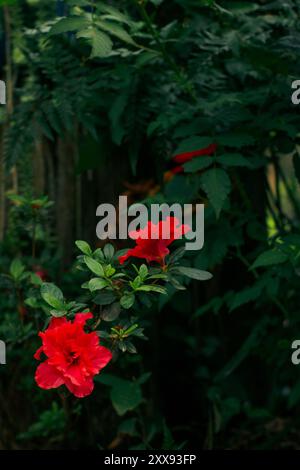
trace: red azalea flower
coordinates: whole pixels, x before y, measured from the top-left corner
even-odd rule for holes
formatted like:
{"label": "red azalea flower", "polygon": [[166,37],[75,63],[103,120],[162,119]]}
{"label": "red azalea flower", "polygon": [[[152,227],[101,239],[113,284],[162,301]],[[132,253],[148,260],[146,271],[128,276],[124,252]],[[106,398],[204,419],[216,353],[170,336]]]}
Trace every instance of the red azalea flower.
{"label": "red azalea flower", "polygon": [[175,240],[182,237],[186,233],[192,229],[187,225],[182,225],[176,217],[168,217],[163,221],[161,221],[157,224],[153,224],[150,220],[147,224],[145,228],[137,231],[133,231],[129,233],[130,238],[136,239],[136,246],[133,248],[128,250],[127,253],[119,258],[120,264],[123,264],[129,257],[133,257],[145,259],[149,262],[154,261],[164,265],[164,261],[166,256],[169,252],[168,246]]}
{"label": "red azalea flower", "polygon": [[173,162],[181,164],[185,163],[193,159],[194,157],[207,155],[205,156],[211,155],[216,152],[217,145],[214,143],[206,147],[205,148],[179,154],[175,155],[172,159]]}
{"label": "red azalea flower", "polygon": [[203,156],[209,156],[216,152],[217,144],[213,143],[208,146],[204,148],[188,152],[181,153],[174,156],[169,162],[169,171],[164,173],[164,181],[167,182],[173,179],[174,175],[179,174],[184,174],[184,169],[183,164],[191,160],[196,157]]}
{"label": "red azalea flower", "polygon": [[171,173],[174,175],[177,174],[184,173],[184,167],[182,165],[178,165],[171,169]]}
{"label": "red azalea flower", "polygon": [[34,204],[31,204],[32,209],[36,209],[37,210],[41,208],[41,204],[36,203],[32,203]]}
{"label": "red azalea flower", "polygon": [[94,386],[93,378],[103,368],[108,364],[112,357],[111,351],[99,344],[99,339],[96,332],[88,333],[84,331],[85,322],[93,316],[92,313],[76,313],[73,323],[65,318],[53,318],[47,330],[38,334],[42,340],[42,345],[37,351],[34,356],[39,361],[42,353],[46,355],[46,360],[38,366],[35,376],[36,383],[43,389],[50,389],[65,385],[69,391],[79,398],[84,397],[92,393]]}
{"label": "red azalea flower", "polygon": [[45,281],[46,280],[48,276],[48,272],[42,268],[38,266],[39,267],[35,267],[35,269],[34,273],[43,281]]}

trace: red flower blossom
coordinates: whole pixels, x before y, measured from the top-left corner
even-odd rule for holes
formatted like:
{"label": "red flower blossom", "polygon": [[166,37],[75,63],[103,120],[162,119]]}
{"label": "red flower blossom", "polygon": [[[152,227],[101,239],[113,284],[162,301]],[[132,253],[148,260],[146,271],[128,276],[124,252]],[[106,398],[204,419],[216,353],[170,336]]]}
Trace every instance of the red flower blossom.
{"label": "red flower blossom", "polygon": [[84,397],[92,393],[94,386],[93,377],[100,372],[100,370],[106,366],[112,357],[111,351],[99,344],[99,339],[96,332],[88,333],[84,331],[85,322],[92,317],[92,313],[77,313],[73,322],[70,321],[65,318],[53,318],[47,330],[38,334],[42,340],[42,345],[36,352],[34,356],[39,361],[43,352],[46,356],[46,360],[38,366],[35,376],[36,383],[43,389],[50,389],[65,385],[69,391],[79,398]]}
{"label": "red flower blossom", "polygon": [[184,173],[184,167],[182,165],[178,165],[171,169],[171,173],[174,175],[177,174]]}
{"label": "red flower blossom", "polygon": [[149,262],[154,261],[164,265],[166,255],[169,254],[168,246],[175,240],[180,238],[191,229],[188,225],[181,225],[178,219],[174,217],[168,217],[163,221],[161,221],[157,224],[153,224],[150,220],[147,224],[144,229],[130,232],[129,236],[136,240],[136,246],[133,248],[128,250],[127,253],[119,258],[120,264],[123,264],[129,257],[133,257],[145,259]]}
{"label": "red flower blossom", "polygon": [[41,204],[37,203],[32,203],[31,205],[32,209],[33,209],[37,210],[41,208]]}
{"label": "red flower blossom", "polygon": [[183,164],[191,160],[196,157],[203,156],[209,156],[216,152],[217,144],[213,143],[208,146],[204,148],[188,152],[181,153],[174,156],[169,162],[169,170],[164,173],[164,181],[167,182],[173,179],[174,175],[179,174],[184,174],[184,169]]}
{"label": "red flower blossom", "polygon": [[211,155],[216,152],[217,145],[214,143],[202,149],[200,149],[193,151],[182,153],[175,155],[172,159],[173,162],[181,164],[185,163],[193,159],[194,157],[207,155],[205,156]]}
{"label": "red flower blossom", "polygon": [[45,281],[46,280],[48,276],[48,272],[44,269],[39,266],[35,266],[37,267],[34,267],[34,273],[43,281]]}

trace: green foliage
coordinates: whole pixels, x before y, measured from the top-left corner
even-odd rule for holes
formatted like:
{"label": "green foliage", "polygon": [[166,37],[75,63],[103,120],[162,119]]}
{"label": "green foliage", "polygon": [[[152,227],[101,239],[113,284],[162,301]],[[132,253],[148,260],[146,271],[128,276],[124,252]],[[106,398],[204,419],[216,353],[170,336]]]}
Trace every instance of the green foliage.
{"label": "green foliage", "polygon": [[202,186],[208,197],[216,213],[216,216],[219,217],[221,210],[228,195],[230,191],[231,187],[230,179],[225,171],[219,168],[215,168],[207,171],[202,175],[201,182]]}
{"label": "green foliage", "polygon": [[210,137],[192,136],[187,139],[183,140],[174,152],[174,155],[197,150],[208,146],[212,143]]}
{"label": "green foliage", "polygon": [[41,295],[44,300],[50,305],[55,308],[57,304],[60,309],[63,305],[63,294],[61,290],[56,286],[54,284],[48,283],[44,283],[41,288]]}
{"label": "green foliage", "polygon": [[92,272],[97,275],[101,276],[101,277],[105,275],[104,270],[101,264],[95,260],[89,257],[84,257],[84,261],[85,263]]}
{"label": "green foliage", "polygon": [[22,274],[24,273],[25,267],[22,263],[20,259],[17,259],[13,260],[10,266],[10,273],[14,280],[16,281],[22,278]]}
{"label": "green foliage", "polygon": [[251,269],[255,269],[255,268],[267,266],[280,264],[286,261],[287,261],[288,257],[286,254],[278,250],[267,250],[259,255],[257,259],[254,262],[251,267]]}
{"label": "green foliage", "polygon": [[110,36],[115,37],[125,43],[136,46],[135,42],[126,30],[124,25],[132,27],[133,23],[128,17],[115,8],[100,4],[95,6],[97,10],[92,15],[86,13],[83,8],[77,16],[71,16],[60,19],[52,26],[49,32],[50,36],[63,33],[76,32],[77,39],[85,38],[91,47],[91,53],[90,58],[104,58],[110,56],[113,48],[113,43]]}
{"label": "green foliage", "polygon": [[[42,441],[45,447],[107,446],[116,442],[136,448],[177,448],[183,434],[189,445],[208,448],[272,448],[297,446],[299,387],[296,368],[290,362],[290,344],[300,333],[299,298],[299,109],[290,103],[291,83],[299,74],[299,5],[296,0],[243,2],[199,0],[151,0],[147,2],[71,0],[64,2],[62,17],[57,17],[56,2],[16,2],[7,0],[0,3],[9,7],[13,29],[11,40],[14,107],[3,129],[7,185],[11,179],[9,171],[15,164],[20,174],[19,194],[8,193],[8,231],[0,250],[1,308],[0,337],[6,338],[15,369],[4,370],[1,385],[24,411],[32,401],[28,415],[15,418],[14,405],[3,411],[3,439],[21,433],[23,445],[33,446]],[[150,202],[205,203],[205,245],[197,255],[179,248],[166,257],[165,271],[141,263],[121,268],[111,244],[95,251],[84,241],[75,242],[80,252],[76,267],[68,266],[66,272],[59,268],[52,207],[48,200],[26,192],[32,190],[31,161],[36,143],[47,149],[43,155],[47,173],[60,171],[58,147],[67,137],[74,145],[75,173],[83,194],[92,193],[85,183],[107,169],[108,160],[132,189],[134,199]],[[32,364],[37,331],[44,330],[51,315],[73,317],[75,312],[93,309],[96,330],[104,344],[113,346],[115,383],[97,383],[95,402],[87,401],[82,412],[67,408],[69,398],[61,397],[65,409],[52,404],[53,394],[32,392],[34,372]],[[169,181],[163,177],[169,162],[178,153],[196,150],[216,142],[215,155],[197,157],[184,164],[184,171]],[[136,379],[142,372],[142,358],[153,371],[149,390]],[[111,173],[106,184],[113,199],[124,189]],[[135,188],[146,187],[146,178],[152,178],[155,190],[135,192]],[[48,268],[47,284],[38,276],[39,266]],[[215,275],[210,283],[191,283],[191,279],[210,279],[209,270]],[[96,197],[108,198],[102,187]],[[279,419],[283,432],[273,431]],[[79,214],[84,203],[77,200]],[[145,330],[150,341],[143,343]],[[88,420],[87,433],[81,431]]]}
{"label": "green foliage", "polygon": [[40,415],[39,420],[34,423],[29,427],[27,431],[18,435],[18,439],[22,441],[37,438],[41,439],[42,438],[51,437],[57,439],[63,434],[65,426],[65,417],[64,410],[60,408],[56,402],[53,402],[51,408],[45,411]]}
{"label": "green foliage", "polygon": [[142,395],[141,386],[138,380],[134,381],[126,380],[107,374],[101,374],[97,379],[97,381],[102,383],[111,387],[110,394],[111,399],[114,407],[118,415],[123,416],[129,411],[133,410],[139,406],[142,402]]}
{"label": "green foliage", "polygon": [[[203,281],[208,280],[212,278],[212,274],[198,269],[181,266],[175,268],[177,272],[192,279],[200,280]],[[175,271],[174,269],[173,272]]]}

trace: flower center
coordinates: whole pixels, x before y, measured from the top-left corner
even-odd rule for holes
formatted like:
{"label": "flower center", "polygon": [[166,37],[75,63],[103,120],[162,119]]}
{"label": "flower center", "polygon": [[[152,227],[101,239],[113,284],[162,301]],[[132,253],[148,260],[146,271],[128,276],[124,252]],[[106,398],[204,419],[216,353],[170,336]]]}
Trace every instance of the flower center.
{"label": "flower center", "polygon": [[74,351],[70,351],[69,354],[69,359],[72,364],[74,364],[78,363],[79,359],[78,353]]}

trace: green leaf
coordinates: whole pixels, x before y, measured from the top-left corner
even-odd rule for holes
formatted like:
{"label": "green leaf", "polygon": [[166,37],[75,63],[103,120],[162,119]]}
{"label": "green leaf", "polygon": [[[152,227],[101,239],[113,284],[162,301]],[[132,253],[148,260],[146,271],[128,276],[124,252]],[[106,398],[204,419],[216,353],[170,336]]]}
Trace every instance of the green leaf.
{"label": "green leaf", "polygon": [[254,3],[256,2],[251,2],[239,1],[233,0],[235,1],[230,2],[228,6],[231,12],[237,15],[239,15],[249,13],[259,9],[261,7],[258,5]]}
{"label": "green leaf", "polygon": [[33,308],[39,308],[39,303],[37,299],[33,297],[30,297],[26,299],[24,303],[30,307]]}
{"label": "green leaf", "polygon": [[104,275],[104,270],[101,264],[92,258],[87,256],[85,256],[84,259],[84,261],[89,269],[95,274],[101,277],[105,276]]}
{"label": "green leaf", "polygon": [[75,241],[76,246],[78,247],[80,251],[81,251],[85,254],[89,256],[92,255],[92,251],[88,243],[84,241],[80,240],[76,240],[78,241]]}
{"label": "green leaf", "polygon": [[97,20],[97,24],[100,28],[106,32],[107,32],[116,37],[122,41],[128,44],[134,45],[137,46],[135,42],[127,32],[125,29],[118,25],[114,23],[106,21],[101,20]]}
{"label": "green leaf", "polygon": [[110,395],[112,403],[115,409],[120,416],[124,415],[128,411],[134,410],[143,401],[140,384],[138,380],[133,382],[129,380],[121,379],[111,374],[102,373],[95,377],[95,381],[111,387],[111,393]]}
{"label": "green leaf", "polygon": [[165,294],[167,293],[165,288],[161,286],[151,285],[144,285],[136,289],[139,291],[152,292],[160,293],[161,294]]}
{"label": "green leaf", "polygon": [[125,14],[124,14],[117,9],[110,5],[104,4],[105,3],[101,3],[96,5],[96,8],[100,11],[107,14],[102,17],[105,18],[109,18],[109,19],[130,25],[132,24],[132,22],[129,17]]}
{"label": "green leaf", "polygon": [[157,274],[151,275],[147,277],[147,280],[158,279],[166,280],[168,276],[167,275],[166,273],[159,273]]}
{"label": "green leaf", "polygon": [[82,16],[75,16],[73,17],[65,17],[56,22],[52,27],[49,33],[49,35],[53,35],[63,33],[80,30],[86,28],[90,23],[88,19]]}
{"label": "green leaf", "polygon": [[103,250],[105,257],[107,260],[111,260],[113,258],[115,251],[115,250],[113,245],[108,243],[108,244],[105,245]]}
{"label": "green leaf", "polygon": [[10,266],[10,273],[14,280],[18,280],[21,276],[23,273],[25,269],[25,267],[21,261],[21,260],[17,258],[13,260]]}
{"label": "green leaf", "polygon": [[139,275],[142,280],[143,280],[147,277],[148,273],[148,269],[146,265],[144,264],[142,264],[139,269]]}
{"label": "green leaf", "polygon": [[15,203],[17,204],[15,205],[21,206],[27,204],[28,204],[28,200],[24,197],[16,194],[8,194],[7,196],[9,200],[10,200]]}
{"label": "green leaf", "polygon": [[278,250],[271,249],[264,252],[259,255],[254,262],[250,268],[250,269],[254,269],[260,267],[275,265],[282,263],[288,260],[288,256],[284,253]]}
{"label": "green leaf", "polygon": [[201,177],[201,184],[203,189],[206,193],[210,202],[214,208],[217,218],[218,218],[223,207],[225,201],[231,189],[231,183],[229,178],[227,174],[223,169],[218,168],[214,168],[206,171]]}
{"label": "green leaf", "polygon": [[128,309],[132,307],[135,301],[135,295],[132,293],[128,293],[126,294],[125,294],[121,297],[120,302],[121,306],[125,309]]}
{"label": "green leaf", "polygon": [[244,289],[241,291],[234,294],[229,303],[230,312],[239,307],[257,299],[261,294],[264,287],[264,282],[258,282],[252,286]]}
{"label": "green leaf", "polygon": [[88,282],[88,286],[91,292],[93,292],[97,290],[100,290],[104,288],[108,285],[106,280],[104,279],[97,278],[93,278]]}
{"label": "green leaf", "polygon": [[225,154],[221,155],[216,158],[216,162],[227,167],[246,167],[250,168],[251,164],[249,160],[242,155],[238,153],[234,154],[234,153],[230,154]]}
{"label": "green leaf", "polygon": [[98,260],[105,261],[104,255],[102,250],[101,248],[97,248],[94,252],[94,258]]}
{"label": "green leaf", "polygon": [[105,268],[105,276],[109,278],[110,277],[111,277],[116,273],[116,269],[111,266],[112,265],[107,265]]}
{"label": "green leaf", "polygon": [[92,48],[90,58],[96,58],[94,57],[104,58],[110,55],[112,50],[113,44],[111,40],[108,35],[102,32],[95,28],[90,28],[78,32],[76,35],[77,38],[82,38],[87,39]]}
{"label": "green leaf", "polygon": [[217,140],[219,144],[221,144],[225,146],[236,148],[240,148],[251,145],[254,145],[256,141],[254,137],[248,134],[242,133],[230,133],[220,136],[219,136]]}
{"label": "green leaf", "polygon": [[41,286],[43,283],[42,279],[36,274],[35,273],[31,273],[30,278],[30,282],[35,285],[37,286]]}
{"label": "green leaf", "polygon": [[101,317],[103,320],[108,322],[113,321],[118,317],[121,311],[120,303],[118,302],[114,302],[114,303],[110,305],[104,309],[103,310],[101,314]]}
{"label": "green leaf", "polygon": [[139,406],[143,399],[142,398],[141,387],[137,382],[133,382],[121,379],[119,379],[116,385],[113,386],[111,392],[111,400],[114,407],[118,415],[123,416],[127,412],[133,410]]}
{"label": "green leaf", "polygon": [[180,260],[185,254],[186,250],[184,246],[182,247],[177,248],[174,252],[169,255],[168,260],[168,264],[173,264]]}
{"label": "green leaf", "polygon": [[124,333],[127,335],[135,334],[133,333],[136,332],[138,328],[138,324],[136,323],[133,324],[126,329]]}
{"label": "green leaf", "polygon": [[168,277],[168,279],[170,283],[175,289],[180,290],[186,290],[186,287],[179,282],[176,277],[172,276],[169,272]]}
{"label": "green leaf", "polygon": [[97,295],[93,300],[94,303],[98,305],[108,305],[115,301],[116,300],[116,296],[114,292],[110,291],[104,291]]}
{"label": "green leaf", "polygon": [[152,375],[152,372],[147,372],[143,373],[137,380],[137,382],[140,386],[141,385],[145,383],[149,380]]}
{"label": "green leaf", "polygon": [[173,155],[174,156],[178,154],[179,154],[192,151],[199,150],[208,146],[212,143],[212,138],[210,137],[193,136],[188,138],[181,142],[179,146],[176,149]]}
{"label": "green leaf", "polygon": [[176,272],[180,272],[179,273],[192,279],[199,280],[203,281],[211,279],[213,277],[212,274],[206,271],[201,270],[194,268],[179,266],[180,267],[176,267]]}
{"label": "green leaf", "polygon": [[52,283],[43,283],[40,290],[41,295],[45,302],[55,309],[59,310],[63,310],[64,308],[64,299],[62,291],[55,285]]}
{"label": "green leaf", "polygon": [[199,191],[199,178],[187,178],[186,175],[176,175],[165,186],[165,197],[171,201],[182,203],[187,203],[193,199],[197,198]]}
{"label": "green leaf", "polygon": [[54,309],[56,310],[51,309],[50,312],[50,314],[56,318],[59,318],[64,316],[68,313],[67,312],[66,310],[58,310]]}
{"label": "green leaf", "polygon": [[210,166],[214,163],[214,158],[211,156],[199,156],[198,158],[194,158],[194,159],[188,162],[183,165],[184,167],[185,172],[196,172],[204,169]]}
{"label": "green leaf", "polygon": [[138,274],[134,280],[129,282],[129,283],[133,290],[135,290],[142,284],[142,280],[140,276]]}

